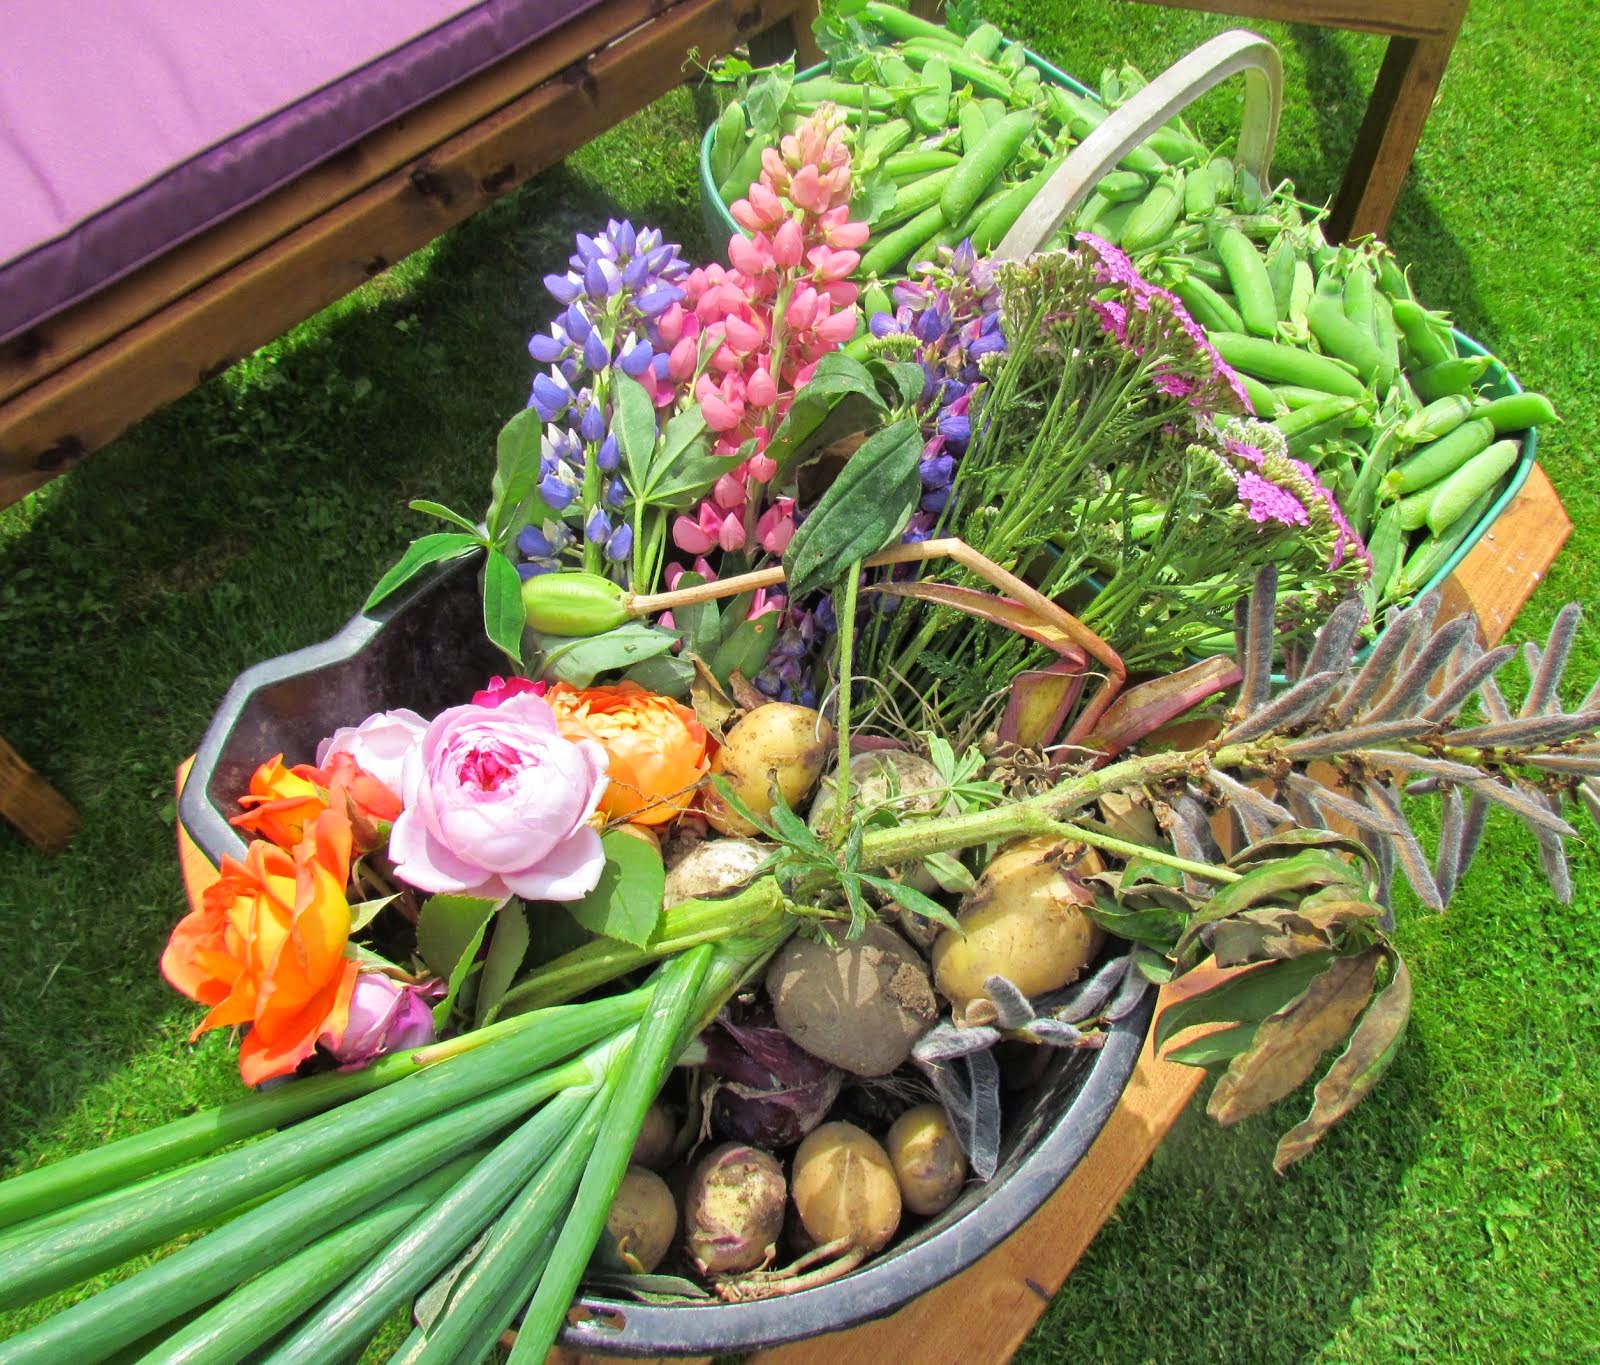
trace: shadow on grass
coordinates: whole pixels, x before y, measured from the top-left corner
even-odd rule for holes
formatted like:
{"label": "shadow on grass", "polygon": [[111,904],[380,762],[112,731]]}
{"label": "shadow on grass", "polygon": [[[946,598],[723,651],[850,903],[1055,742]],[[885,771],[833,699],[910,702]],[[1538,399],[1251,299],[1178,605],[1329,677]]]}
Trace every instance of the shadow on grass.
{"label": "shadow on grass", "polygon": [[1316,1357],[1335,1338],[1374,1278],[1375,1247],[1401,1200],[1401,1185],[1439,1115],[1428,1053],[1413,1034],[1375,1094],[1335,1128],[1318,1149],[1280,1179],[1270,1168],[1276,1137],[1301,1118],[1310,1101],[1305,1092],[1232,1129],[1220,1129],[1203,1113],[1203,1099],[1189,1108],[1067,1281],[1016,1359],[1026,1365],[1069,1359],[1109,1362],[1183,1361],[1190,1365],[1282,1362]]}
{"label": "shadow on grass", "polygon": [[496,430],[524,404],[532,368],[525,339],[557,311],[541,279],[565,268],[574,234],[626,213],[702,250],[686,96],[588,147],[338,304],[150,418],[124,438],[0,519],[0,628],[6,645],[0,731],[82,811],[83,831],[63,856],[46,861],[0,826],[0,940],[6,944],[8,988],[0,1003],[0,1150],[18,1157],[93,1144],[173,1116],[172,1104],[206,1104],[238,1094],[225,1039],[210,1039],[199,1068],[191,1067],[182,1039],[201,1014],[159,980],[157,958],[183,906],[170,802],[174,767],[193,750],[232,679],[249,664],[327,637],[346,621],[410,538],[434,528],[406,502],[428,496],[476,516],[487,501]]}

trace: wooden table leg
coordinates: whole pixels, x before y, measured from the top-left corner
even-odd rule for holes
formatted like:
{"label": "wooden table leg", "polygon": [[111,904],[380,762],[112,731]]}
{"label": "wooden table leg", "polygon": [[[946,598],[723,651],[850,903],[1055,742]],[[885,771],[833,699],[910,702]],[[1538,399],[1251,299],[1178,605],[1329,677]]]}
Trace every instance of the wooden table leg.
{"label": "wooden table leg", "polygon": [[60,853],[79,828],[80,816],[73,806],[23,760],[9,744],[0,738],[0,814],[42,852],[51,855]]}
{"label": "wooden table leg", "polygon": [[1336,241],[1385,234],[1446,68],[1465,10],[1465,0],[1448,8],[1445,33],[1420,39],[1397,36],[1390,39],[1368,107],[1330,217],[1330,237]]}

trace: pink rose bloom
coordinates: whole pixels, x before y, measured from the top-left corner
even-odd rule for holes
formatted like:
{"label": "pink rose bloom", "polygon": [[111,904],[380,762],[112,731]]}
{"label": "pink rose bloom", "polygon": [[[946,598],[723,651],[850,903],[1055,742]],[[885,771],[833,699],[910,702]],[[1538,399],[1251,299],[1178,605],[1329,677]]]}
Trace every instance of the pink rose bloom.
{"label": "pink rose bloom", "polygon": [[348,1023],[340,1036],[325,1032],[317,1040],[340,1064],[342,1069],[360,1069],[385,1054],[421,1048],[435,1041],[435,1032],[430,1001],[444,997],[444,984],[436,981],[420,987],[402,984],[379,972],[363,971],[357,976],[350,1003]]}
{"label": "pink rose bloom", "polygon": [[548,703],[525,691],[492,708],[471,704],[444,711],[429,725],[420,743],[406,755],[402,777],[403,810],[391,830],[389,852],[399,878],[424,891],[498,898],[515,895],[537,900],[568,901],[579,899],[596,886],[605,862],[598,833],[587,823],[607,785],[608,754],[597,742],[562,738]]}
{"label": "pink rose bloom", "polygon": [[319,743],[316,754],[316,767],[324,769],[333,756],[342,753],[351,755],[358,767],[375,778],[398,797],[401,790],[401,772],[406,753],[420,740],[429,722],[410,709],[399,709],[372,715],[354,727],[343,727]]}
{"label": "pink rose bloom", "polygon": [[472,705],[494,708],[510,697],[525,693],[540,697],[545,695],[548,684],[543,681],[536,681],[520,676],[508,678],[497,675],[490,679],[486,687],[472,695]]}

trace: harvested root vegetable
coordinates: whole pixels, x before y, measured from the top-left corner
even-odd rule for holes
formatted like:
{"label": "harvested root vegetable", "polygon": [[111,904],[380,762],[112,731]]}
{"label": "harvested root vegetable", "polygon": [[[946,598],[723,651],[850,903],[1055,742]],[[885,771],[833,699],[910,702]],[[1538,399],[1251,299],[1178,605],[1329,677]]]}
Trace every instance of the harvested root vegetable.
{"label": "harvested root vegetable", "polygon": [[886,1075],[906,1061],[915,1042],[937,1022],[939,1008],[925,966],[918,953],[892,930],[881,924],[870,924],[860,939],[837,948],[804,939],[793,939],[775,956],[766,973],[766,986],[778,1026],[808,1052],[854,1074],[869,1077]]}
{"label": "harvested root vegetable", "polygon": [[930,1102],[904,1112],[890,1128],[885,1144],[906,1209],[926,1217],[940,1212],[953,1203],[967,1176],[967,1162],[944,1107]]}
{"label": "harvested root vegetable", "polygon": [[657,1102],[647,1110],[632,1155],[632,1162],[656,1172],[664,1169],[671,1160],[676,1137],[676,1127],[670,1113]]}
{"label": "harvested root vegetable", "polygon": [[881,1145],[856,1125],[837,1121],[821,1125],[800,1144],[793,1161],[793,1202],[806,1232],[819,1246],[847,1247],[869,1256],[887,1244],[898,1228],[902,1209],[901,1193],[890,1158]]}
{"label": "harvested root vegetable", "polygon": [[[914,754],[898,750],[873,750],[852,756],[849,766],[851,801],[864,807],[880,805],[894,798],[894,809],[902,815],[932,814],[938,812],[948,799],[945,783],[937,769],[928,761]],[[837,801],[837,778],[832,775],[823,778],[810,810],[808,824],[821,837],[826,838],[830,832]]]}
{"label": "harvested root vegetable", "polygon": [[1079,846],[1044,836],[1006,848],[987,865],[973,890],[963,900],[957,916],[965,936],[947,929],[935,942],[932,954],[935,986],[961,1012],[973,1000],[985,997],[985,983],[990,976],[1003,975],[1028,997],[1058,989],[1076,979],[1096,953],[1104,936],[1080,908],[1094,902],[1090,890],[1070,871],[1082,852]]}
{"label": "harvested root vegetable", "polygon": [[781,1165],[770,1154],[744,1144],[728,1143],[711,1150],[694,1168],[684,1200],[685,1246],[696,1268],[704,1275],[730,1275],[757,1269],[773,1260],[784,1219],[787,1189]]}
{"label": "harvested root vegetable", "polygon": [[719,1079],[711,1100],[711,1126],[719,1136],[771,1148],[792,1147],[824,1120],[838,1096],[844,1077],[840,1070],[808,1052],[777,1027],[769,1013],[752,1011],[736,1021],[725,1017],[700,1034],[706,1053],[704,1070]]}
{"label": "harvested root vegetable", "polygon": [[[791,807],[799,804],[817,782],[834,736],[832,726],[814,709],[776,701],[751,710],[731,728],[711,764],[711,774],[725,779],[741,802],[758,817],[765,817],[774,806],[773,785]],[[708,786],[703,799],[705,817],[722,833],[749,836],[756,829]]]}
{"label": "harvested root vegetable", "polygon": [[713,897],[733,891],[745,885],[756,869],[773,851],[771,846],[743,838],[721,838],[699,842],[666,874],[663,908],[668,909],[690,900]]}
{"label": "harvested root vegetable", "polygon": [[635,1273],[650,1273],[658,1266],[672,1243],[678,1224],[677,1207],[666,1182],[656,1173],[638,1165],[628,1167],[606,1219],[606,1228],[615,1241],[619,1252]]}

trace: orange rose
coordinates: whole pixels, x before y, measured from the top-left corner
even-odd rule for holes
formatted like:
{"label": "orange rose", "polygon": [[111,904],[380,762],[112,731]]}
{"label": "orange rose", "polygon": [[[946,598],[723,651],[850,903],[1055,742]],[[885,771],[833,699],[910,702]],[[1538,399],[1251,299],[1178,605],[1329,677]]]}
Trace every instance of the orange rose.
{"label": "orange rose", "polygon": [[259,767],[250,779],[249,794],[240,798],[240,804],[249,808],[245,813],[231,818],[230,823],[285,849],[292,849],[304,838],[305,829],[327,809],[326,779],[315,768],[303,764],[286,770],[280,754]]}
{"label": "orange rose", "polygon": [[561,734],[570,739],[592,739],[604,747],[610,759],[609,784],[598,809],[608,817],[643,825],[662,825],[676,818],[692,802],[696,787],[709,769],[710,737],[689,708],[629,681],[614,685],[576,689],[564,684],[554,685],[544,697],[555,713]]}
{"label": "orange rose", "polygon": [[383,847],[387,840],[389,828],[401,812],[401,799],[379,779],[361,767],[350,753],[340,752],[332,754],[322,770],[307,770],[327,784],[329,803],[337,808],[343,805],[351,821],[356,848],[364,852]]}
{"label": "orange rose", "polygon": [[342,811],[329,809],[318,816],[295,854],[258,839],[250,844],[243,864],[224,855],[219,879],[206,891],[201,906],[178,923],[161,960],[162,973],[178,991],[212,1008],[193,1036],[215,1027],[250,1024],[240,1050],[240,1074],[249,1085],[292,1072],[314,1050],[319,1034],[343,1035],[358,971],[356,962],[343,956],[352,923],[345,891],[351,855],[351,825]]}

